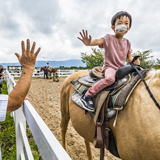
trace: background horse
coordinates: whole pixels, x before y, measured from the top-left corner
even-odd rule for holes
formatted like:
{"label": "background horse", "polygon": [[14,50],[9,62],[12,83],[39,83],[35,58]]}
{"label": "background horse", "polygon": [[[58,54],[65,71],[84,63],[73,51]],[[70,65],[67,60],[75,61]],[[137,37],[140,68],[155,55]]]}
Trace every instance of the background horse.
{"label": "background horse", "polygon": [[[53,74],[53,81],[58,82],[59,81],[58,72],[57,74],[57,69],[55,68],[48,68],[47,70],[48,74],[48,78],[51,79],[52,79],[52,72]],[[41,67],[40,71],[43,71],[44,69],[44,67]]]}
{"label": "background horse", "polygon": [[[113,123],[115,119],[115,117],[109,121],[109,125],[113,132],[115,141],[117,146],[118,153],[123,160],[159,160],[160,158],[159,145],[160,147],[160,110],[156,106],[153,101],[150,97],[143,83],[144,82],[140,82],[131,95],[128,101],[125,106],[124,110],[118,112],[116,125],[117,126],[113,127]],[[93,142],[95,131],[95,126],[92,118],[89,113],[85,114],[83,109],[82,109],[72,102],[71,97],[72,93],[74,90],[73,86],[69,82],[73,80],[88,74],[88,71],[80,71],[74,73],[66,78],[62,86],[61,91],[61,124],[62,142],[62,146],[66,149],[65,135],[67,130],[67,126],[70,119],[71,119],[73,126],[78,133],[84,138],[86,146],[87,151],[88,159],[92,160],[92,156],[90,146],[90,142]],[[148,85],[156,100],[160,103],[160,71],[148,71],[146,78],[146,82]]]}

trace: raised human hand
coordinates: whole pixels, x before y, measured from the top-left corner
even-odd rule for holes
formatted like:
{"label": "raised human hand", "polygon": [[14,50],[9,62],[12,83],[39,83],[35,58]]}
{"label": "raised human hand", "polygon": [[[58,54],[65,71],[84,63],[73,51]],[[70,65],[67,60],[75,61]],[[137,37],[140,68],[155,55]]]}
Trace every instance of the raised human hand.
{"label": "raised human hand", "polygon": [[86,32],[83,30],[82,29],[83,35],[80,31],[80,34],[82,38],[76,37],[83,42],[86,46],[90,45],[91,41],[91,39],[92,39],[90,35],[89,36],[88,38],[88,33],[86,29]]}
{"label": "raised human hand", "polygon": [[17,56],[17,57],[19,61],[23,68],[29,68],[34,69],[35,61],[36,63],[36,58],[38,54],[39,53],[41,48],[39,47],[37,51],[34,53],[34,51],[36,43],[34,41],[31,49],[30,51],[30,41],[31,40],[27,39],[27,46],[25,50],[25,45],[24,41],[21,42],[22,50],[22,55],[20,55],[17,53],[14,54]]}

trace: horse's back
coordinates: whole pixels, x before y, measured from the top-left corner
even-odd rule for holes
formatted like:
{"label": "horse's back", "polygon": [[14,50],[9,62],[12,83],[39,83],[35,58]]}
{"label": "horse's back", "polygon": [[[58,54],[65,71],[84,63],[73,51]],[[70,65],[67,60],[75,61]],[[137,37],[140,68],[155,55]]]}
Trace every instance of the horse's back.
{"label": "horse's back", "polygon": [[70,83],[71,81],[77,79],[78,77],[82,77],[83,76],[88,75],[88,71],[77,71],[79,72],[75,72],[73,73],[65,79],[61,88],[61,92],[65,92],[63,91],[67,92],[72,88],[73,89],[72,85]]}

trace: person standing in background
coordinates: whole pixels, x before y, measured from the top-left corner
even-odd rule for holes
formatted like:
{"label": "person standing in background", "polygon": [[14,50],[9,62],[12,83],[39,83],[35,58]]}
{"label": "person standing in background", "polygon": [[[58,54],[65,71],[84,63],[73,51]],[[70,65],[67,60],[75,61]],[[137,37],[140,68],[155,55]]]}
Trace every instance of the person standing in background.
{"label": "person standing in background", "polygon": [[45,76],[47,80],[48,78],[48,69],[45,65],[44,70],[44,78],[45,80]]}

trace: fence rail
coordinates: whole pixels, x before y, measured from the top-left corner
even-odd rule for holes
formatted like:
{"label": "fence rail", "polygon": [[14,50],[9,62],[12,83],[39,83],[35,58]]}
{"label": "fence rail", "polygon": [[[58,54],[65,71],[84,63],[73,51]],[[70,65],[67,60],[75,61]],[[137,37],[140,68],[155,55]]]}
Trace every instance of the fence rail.
{"label": "fence rail", "polygon": [[[17,160],[34,160],[28,141],[26,134],[26,120],[28,124],[33,136],[41,155],[44,160],[72,160],[55,137],[33,107],[29,101],[25,100],[25,101],[21,107],[17,110],[12,115],[14,119],[16,136],[16,154]],[[5,78],[7,82],[8,92],[9,94],[16,84],[14,81],[14,79],[7,70],[5,73]]]}
{"label": "fence rail", "polygon": [[[75,72],[79,71],[81,70],[59,70],[61,69],[57,70],[58,76],[61,77],[68,76]],[[43,71],[41,72],[33,72],[32,78],[33,77],[38,77],[36,78],[40,77],[44,77],[44,72]],[[15,78],[19,78],[21,74],[21,72],[19,73],[10,73],[12,77],[13,76]]]}

